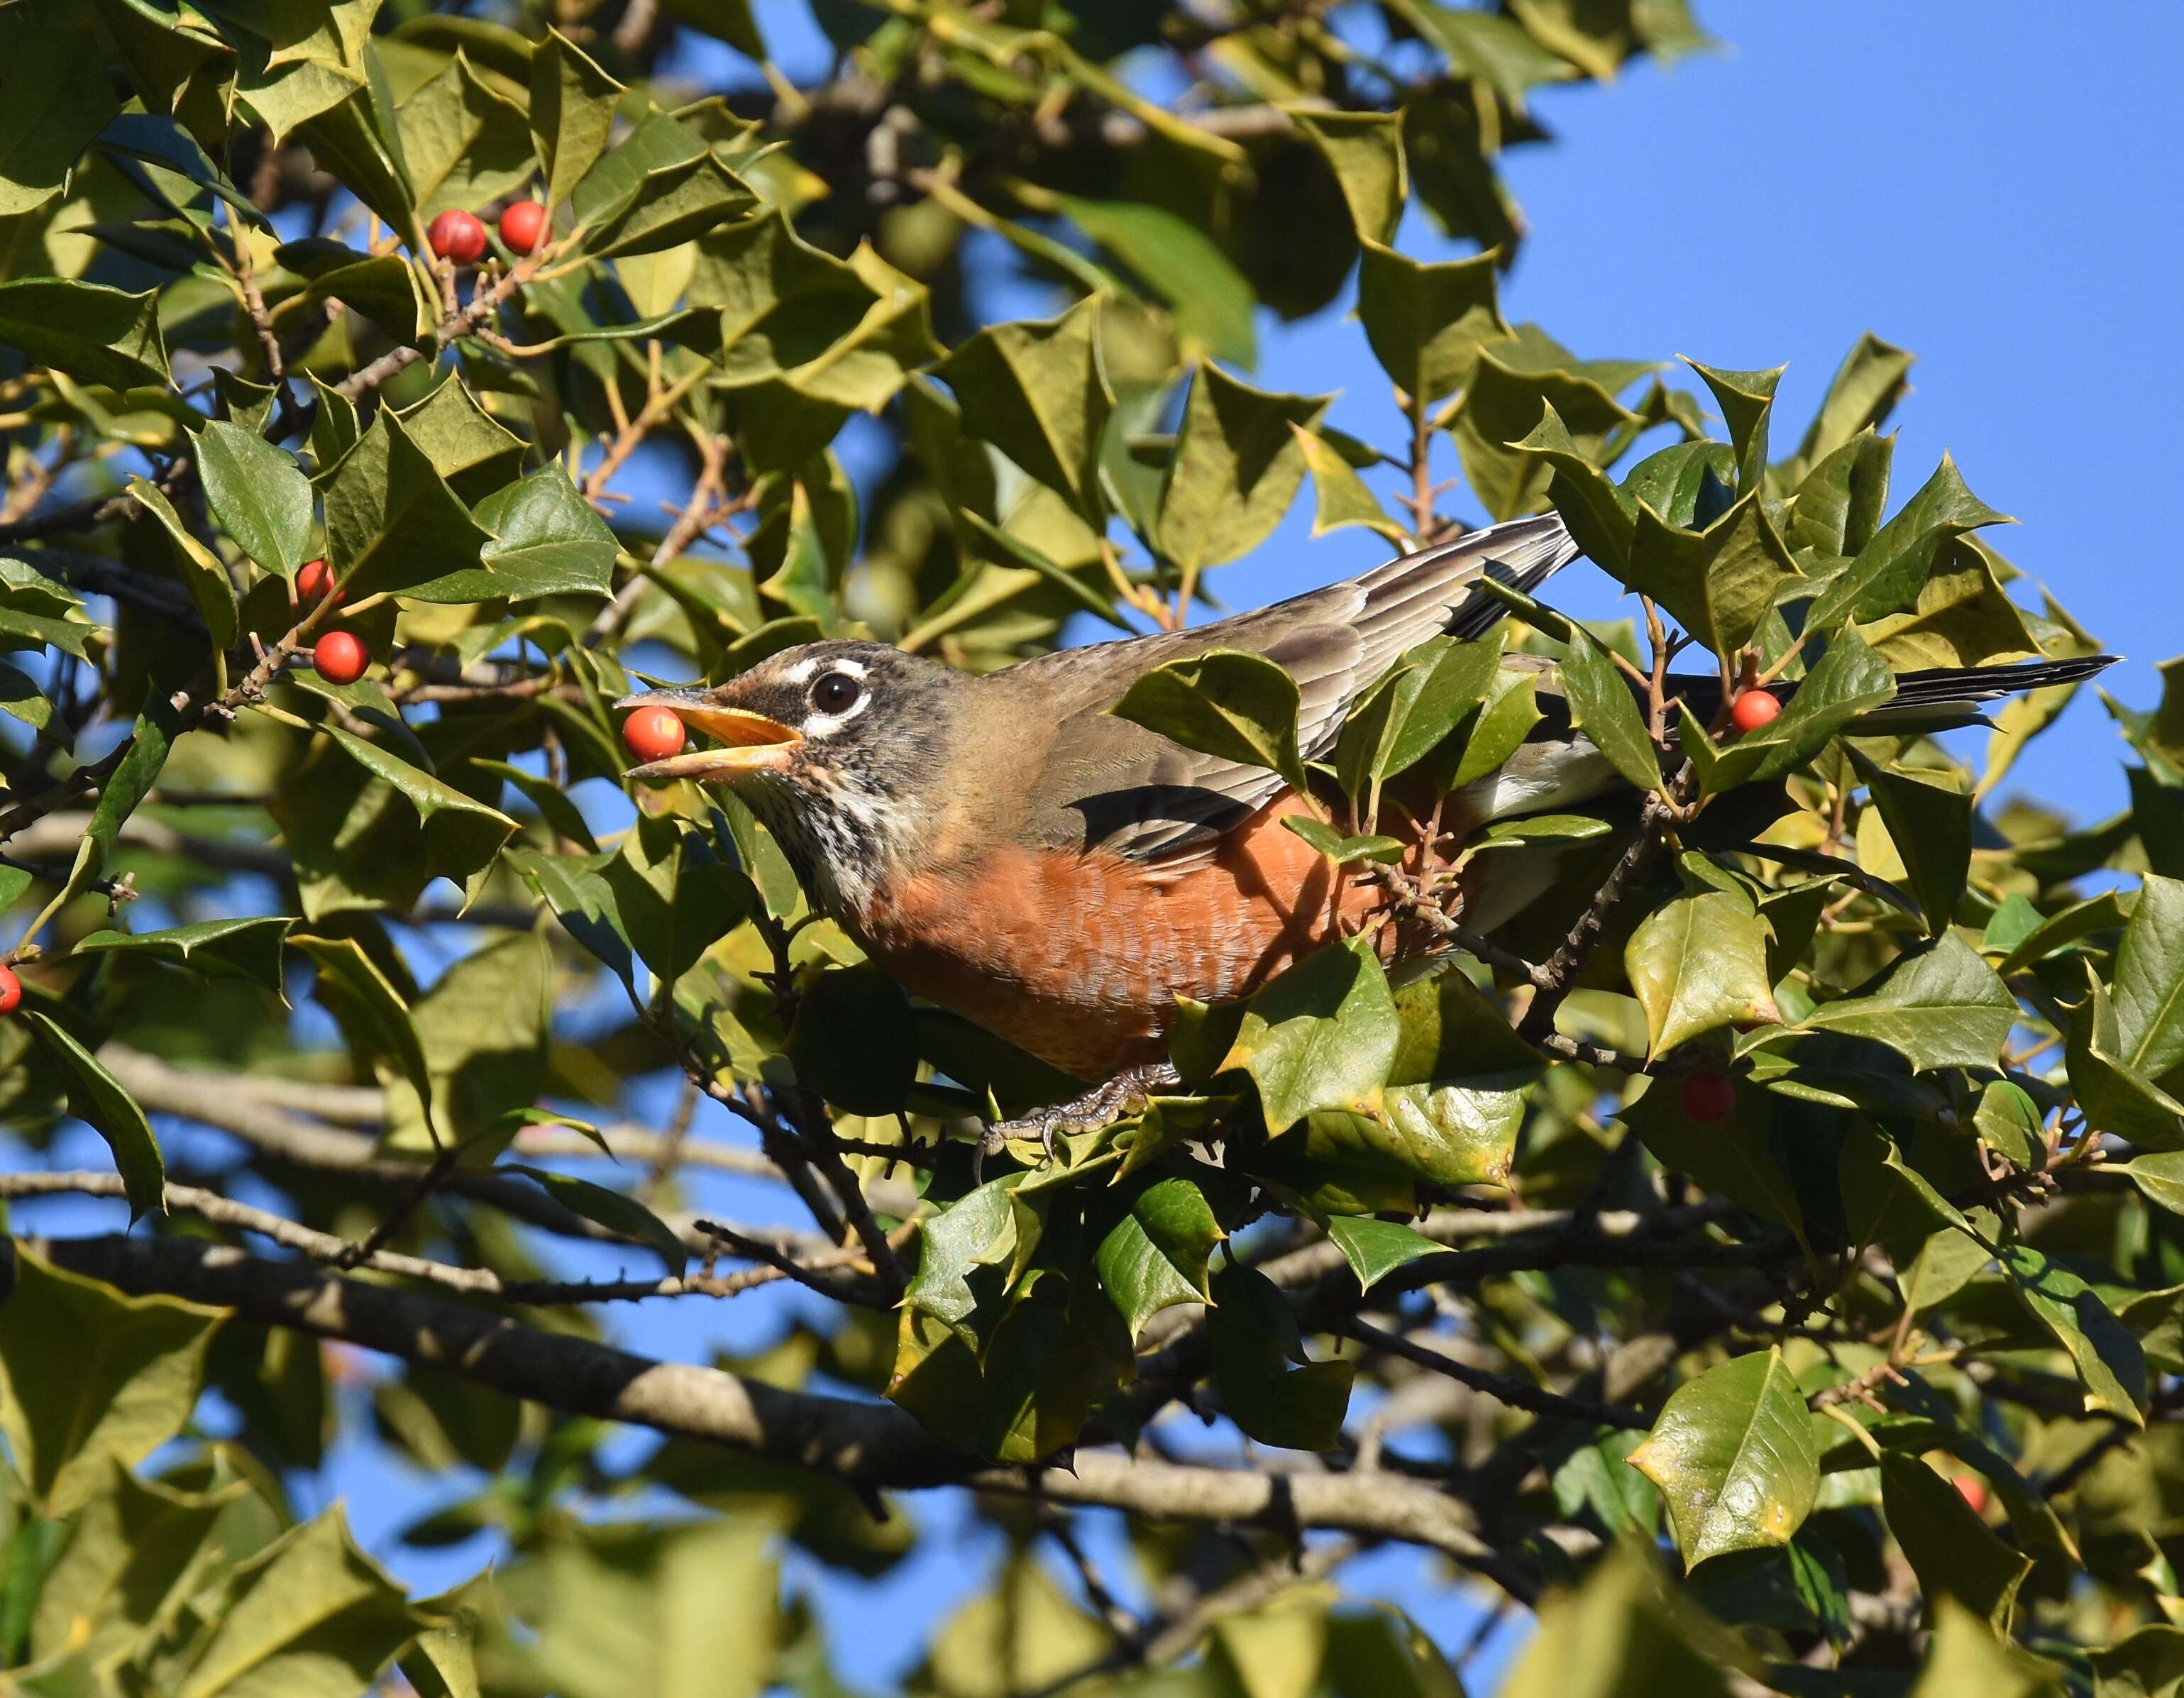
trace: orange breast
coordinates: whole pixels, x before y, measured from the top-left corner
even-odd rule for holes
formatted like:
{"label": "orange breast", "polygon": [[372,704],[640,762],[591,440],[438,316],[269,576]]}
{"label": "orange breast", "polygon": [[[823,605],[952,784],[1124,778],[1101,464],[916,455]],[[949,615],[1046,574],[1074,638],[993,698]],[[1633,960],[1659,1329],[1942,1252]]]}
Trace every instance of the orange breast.
{"label": "orange breast", "polygon": [[1295,960],[1370,911],[1379,893],[1346,879],[1279,821],[1302,810],[1294,796],[1284,796],[1225,838],[1214,855],[1174,872],[1113,857],[1000,844],[943,871],[898,880],[864,916],[861,942],[912,992],[958,1012],[1078,1077],[1095,1080],[1159,1057],[1177,995],[1220,1002],[1246,995]]}

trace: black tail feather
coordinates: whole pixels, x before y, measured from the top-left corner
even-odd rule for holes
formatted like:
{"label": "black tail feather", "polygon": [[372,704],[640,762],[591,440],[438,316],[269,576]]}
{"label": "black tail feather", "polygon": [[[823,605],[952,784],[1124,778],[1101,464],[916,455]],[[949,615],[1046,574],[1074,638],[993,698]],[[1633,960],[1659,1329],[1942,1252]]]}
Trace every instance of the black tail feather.
{"label": "black tail feather", "polygon": [[1897,675],[1896,696],[1883,713],[1897,707],[1925,707],[1960,703],[1975,704],[2038,689],[2081,682],[2095,676],[2120,658],[2103,654],[2072,659],[2042,660],[1966,668],[1940,668]]}
{"label": "black tail feather", "polygon": [[[1981,723],[1981,704],[2031,691],[2082,682],[2116,663],[2119,657],[2105,654],[2070,659],[2047,660],[1973,667],[1921,670],[1897,675],[1897,692],[1888,703],[1860,717],[1858,725],[1880,732],[1943,728],[1949,725]],[[1672,677],[1672,693],[1684,700],[1702,722],[1710,720],[1719,707],[1721,687],[1719,676]],[[1786,704],[1796,693],[1798,683],[1786,680],[1768,685],[1770,693]]]}

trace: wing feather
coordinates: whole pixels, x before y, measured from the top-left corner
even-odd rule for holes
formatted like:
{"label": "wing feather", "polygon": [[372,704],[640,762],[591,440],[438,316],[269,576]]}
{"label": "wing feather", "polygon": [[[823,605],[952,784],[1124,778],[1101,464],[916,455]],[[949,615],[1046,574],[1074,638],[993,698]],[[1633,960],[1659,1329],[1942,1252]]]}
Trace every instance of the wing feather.
{"label": "wing feather", "polygon": [[1307,759],[1321,759],[1333,748],[1351,705],[1407,650],[1442,631],[1475,638],[1502,617],[1502,604],[1475,587],[1485,571],[1529,593],[1575,557],[1579,550],[1553,514],[1498,525],[1390,562],[1360,576],[1198,628],[1056,653],[994,676],[992,685],[1030,693],[1043,713],[1062,721],[1045,767],[1064,794],[1045,799],[1030,825],[1034,837],[1112,852],[1174,870],[1178,858],[1210,855],[1224,832],[1250,818],[1281,789],[1281,778],[1265,769],[1193,751],[1106,712],[1136,678],[1160,665],[1219,648],[1264,654],[1295,677],[1300,691],[1299,744]]}

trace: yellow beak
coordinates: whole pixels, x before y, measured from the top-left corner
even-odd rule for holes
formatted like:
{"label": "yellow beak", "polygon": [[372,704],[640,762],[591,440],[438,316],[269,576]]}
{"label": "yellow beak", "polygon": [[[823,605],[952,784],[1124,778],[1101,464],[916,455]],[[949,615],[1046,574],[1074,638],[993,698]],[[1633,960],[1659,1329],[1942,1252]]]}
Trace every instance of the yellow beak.
{"label": "yellow beak", "polygon": [[616,706],[627,709],[660,706],[670,709],[688,727],[714,740],[720,747],[693,749],[630,768],[626,777],[649,780],[688,779],[722,783],[740,775],[783,765],[803,739],[797,731],[763,715],[710,702],[708,691],[694,688],[647,691],[621,699]]}

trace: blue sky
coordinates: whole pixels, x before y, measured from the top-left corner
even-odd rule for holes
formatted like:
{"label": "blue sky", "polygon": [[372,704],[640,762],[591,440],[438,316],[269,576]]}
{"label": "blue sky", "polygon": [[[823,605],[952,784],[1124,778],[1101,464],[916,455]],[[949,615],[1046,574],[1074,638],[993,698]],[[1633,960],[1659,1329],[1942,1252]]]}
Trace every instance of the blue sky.
{"label": "blue sky", "polygon": [[[1730,368],[1791,364],[1780,391],[1781,437],[1795,437],[1845,349],[1867,328],[1918,353],[1897,457],[1900,496],[1948,448],[1981,497],[2025,521],[1995,542],[2129,662],[2110,676],[2125,700],[2151,705],[2154,662],[2184,649],[2170,513],[2184,404],[2184,328],[2175,300],[2184,255],[2176,231],[2184,125],[2172,78],[2184,55],[2184,8],[2148,5],[2079,13],[1995,0],[1977,8],[1842,0],[1828,6],[1695,2],[1725,48],[1663,70],[1637,65],[1611,88],[1542,92],[1538,109],[1560,140],[1511,156],[1507,172],[1532,227],[1504,294],[1510,316],[1535,319],[1580,355],[1668,359],[1680,353]],[[978,1583],[996,1546],[956,1547],[948,1535],[970,1526],[960,1504],[928,1494],[915,1510],[942,1537],[888,1580],[825,1583],[820,1599],[844,1674],[880,1690],[916,1662],[928,1627]],[[406,1579],[429,1589],[467,1573],[493,1553],[482,1545],[420,1553],[393,1542],[399,1527],[476,1483],[418,1478],[367,1445],[353,1445],[327,1475],[370,1547]],[[1263,326],[1256,381],[1274,388],[1345,392],[1334,421],[1374,437],[1386,436],[1385,386],[1344,302],[1306,323]],[[613,1321],[632,1346],[692,1361],[764,1343],[801,1297],[775,1288],[733,1303],[625,1309]],[[2088,819],[2122,805],[2121,743],[2089,694],[2019,767],[2019,782]],[[1269,600],[1373,564],[1381,548],[1362,532],[1310,542],[1306,501],[1258,555],[1220,571],[1216,588],[1233,607]],[[1352,1586],[1396,1597],[1446,1645],[1468,1632],[1474,1608],[1424,1558],[1390,1551],[1350,1572]],[[693,1200],[741,1219],[791,1221],[774,1189],[716,1180]],[[24,1224],[66,1232],[118,1225],[119,1210],[74,1202],[19,1212]],[[810,39],[800,0],[760,0],[760,19],[778,46]],[[1557,587],[1574,612],[1612,613],[1606,582],[1574,571]],[[56,1166],[104,1166],[104,1147],[80,1129],[53,1153]],[[1472,1676],[1487,1691],[1523,1629],[1499,1633]],[[1415,218],[1402,245],[1425,258],[1442,248]],[[1122,1545],[1109,1524],[1094,1547],[1118,1572]],[[699,1135],[740,1140],[726,1121],[705,1117]],[[657,1092],[635,1106],[659,1121],[670,1105]],[[162,1134],[209,1156],[219,1142]]]}
{"label": "blue sky", "polygon": [[[1532,227],[1504,290],[1509,315],[1534,319],[1581,356],[1696,359],[1734,369],[1790,365],[1778,397],[1776,437],[1795,440],[1845,351],[1866,328],[1917,354],[1913,392],[1897,413],[1898,500],[1949,450],[1981,498],[2023,521],[1988,537],[2128,662],[2108,676],[2122,699],[2150,706],[2159,688],[2151,665],[2184,649],[2174,507],[2184,404],[2184,316],[2178,310],[2184,120],[2172,79],[2184,53],[2184,7],[2058,9],[2007,0],[1972,8],[1852,0],[1825,5],[1694,3],[1724,48],[1662,68],[1635,65],[1611,88],[1546,89],[1536,104],[1557,142],[1510,153],[1506,170]],[[1381,380],[1345,306],[1263,337],[1260,380],[1275,387],[1346,388],[1334,422],[1386,429]],[[2017,782],[2089,818],[2125,805],[2120,742],[2090,692],[2017,768]],[[1261,557],[1225,570],[1219,588],[1235,604],[1268,600],[1369,563],[1376,545],[1354,531],[1311,544],[1294,521]],[[1609,586],[1568,574],[1556,595],[1576,612],[1607,612]],[[1402,245],[1425,258],[1438,246],[1414,214]]]}

